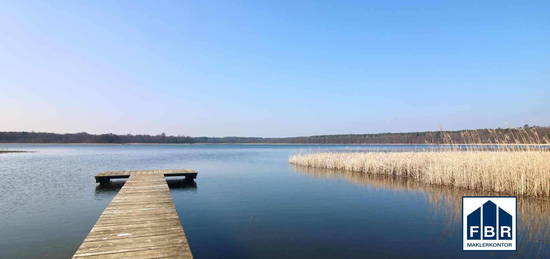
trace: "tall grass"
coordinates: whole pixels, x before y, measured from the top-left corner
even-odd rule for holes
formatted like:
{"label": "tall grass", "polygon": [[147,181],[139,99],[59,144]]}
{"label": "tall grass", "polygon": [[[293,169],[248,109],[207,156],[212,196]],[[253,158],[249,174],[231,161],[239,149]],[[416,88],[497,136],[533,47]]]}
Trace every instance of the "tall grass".
{"label": "tall grass", "polygon": [[[550,197],[550,152],[542,144],[548,144],[548,140],[537,139],[537,135],[532,135],[527,129],[511,136],[494,136],[494,142],[489,145],[478,145],[474,143],[460,143],[468,146],[462,146],[453,142],[449,143],[447,147],[428,151],[384,152],[331,152],[293,155],[288,159],[291,164],[308,167],[341,170],[371,174],[377,174],[406,177],[425,183],[439,185],[446,185],[468,189],[502,193],[525,196]],[[474,142],[476,136],[465,136]]]}

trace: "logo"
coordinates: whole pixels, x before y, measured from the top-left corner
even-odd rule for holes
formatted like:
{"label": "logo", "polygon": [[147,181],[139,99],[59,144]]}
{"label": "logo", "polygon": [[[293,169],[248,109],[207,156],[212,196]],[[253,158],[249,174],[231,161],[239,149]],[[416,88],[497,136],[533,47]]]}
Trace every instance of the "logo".
{"label": "logo", "polygon": [[516,197],[501,197],[497,196],[493,197],[483,196],[464,196],[463,201],[463,250],[516,250],[516,238],[517,234],[516,217]]}

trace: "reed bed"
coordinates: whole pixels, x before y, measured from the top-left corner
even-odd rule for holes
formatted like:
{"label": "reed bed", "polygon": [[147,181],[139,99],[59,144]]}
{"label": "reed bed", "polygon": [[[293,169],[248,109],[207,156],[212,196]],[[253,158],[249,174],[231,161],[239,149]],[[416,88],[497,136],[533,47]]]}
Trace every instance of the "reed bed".
{"label": "reed bed", "polygon": [[290,164],[309,167],[342,170],[372,174],[379,174],[406,177],[429,184],[446,185],[469,189],[510,194],[543,197],[550,197],[550,152],[542,150],[510,151],[458,151],[453,150],[449,151],[401,152],[363,152],[359,153],[347,152],[335,152],[294,155],[289,158]]}

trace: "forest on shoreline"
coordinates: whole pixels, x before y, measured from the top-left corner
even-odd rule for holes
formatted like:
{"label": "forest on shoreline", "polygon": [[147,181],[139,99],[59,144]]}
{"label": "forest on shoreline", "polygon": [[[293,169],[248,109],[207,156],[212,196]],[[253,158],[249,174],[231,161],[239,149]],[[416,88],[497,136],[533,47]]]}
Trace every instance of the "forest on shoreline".
{"label": "forest on shoreline", "polygon": [[434,144],[449,143],[459,144],[464,143],[507,143],[516,144],[527,143],[548,144],[550,139],[550,127],[526,126],[515,128],[481,129],[452,131],[435,131],[392,133],[359,134],[326,135],[274,138],[250,137],[201,137],[179,136],[169,136],[165,134],[153,135],[128,135],[106,134],[72,133],[63,134],[39,132],[0,132],[0,143],[106,143],[110,144],[143,143],[185,144],[206,143],[216,144],[227,143],[277,143],[282,144],[286,143],[295,144],[423,144],[430,143]]}

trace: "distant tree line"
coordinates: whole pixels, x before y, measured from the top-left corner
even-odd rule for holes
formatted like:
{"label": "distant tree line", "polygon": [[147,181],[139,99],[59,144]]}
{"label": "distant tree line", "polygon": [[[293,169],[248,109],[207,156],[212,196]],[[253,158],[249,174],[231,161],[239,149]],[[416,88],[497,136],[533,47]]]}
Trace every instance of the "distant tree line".
{"label": "distant tree line", "polygon": [[179,144],[206,143],[279,143],[306,144],[424,144],[428,143],[437,144],[445,143],[449,144],[474,143],[546,143],[550,143],[550,127],[543,127],[526,125],[518,128],[465,130],[455,131],[434,131],[399,133],[357,134],[333,135],[324,135],[301,137],[269,138],[251,137],[200,137],[178,136],[167,136],[163,133],[158,135],[134,135],[98,134],[78,133],[64,134],[33,132],[0,132],[0,143],[120,143],[156,143]]}
{"label": "distant tree line", "polygon": [[166,136],[165,134],[153,135],[133,135],[99,134],[77,133],[63,134],[36,132],[0,132],[0,143],[193,143],[192,138],[187,136]]}
{"label": "distant tree line", "polygon": [[456,131],[436,131],[396,133],[360,134],[330,135],[324,135],[304,137],[261,139],[266,142],[279,143],[296,143],[339,144],[475,144],[550,144],[550,127],[525,126],[521,128],[489,129],[464,130]]}

